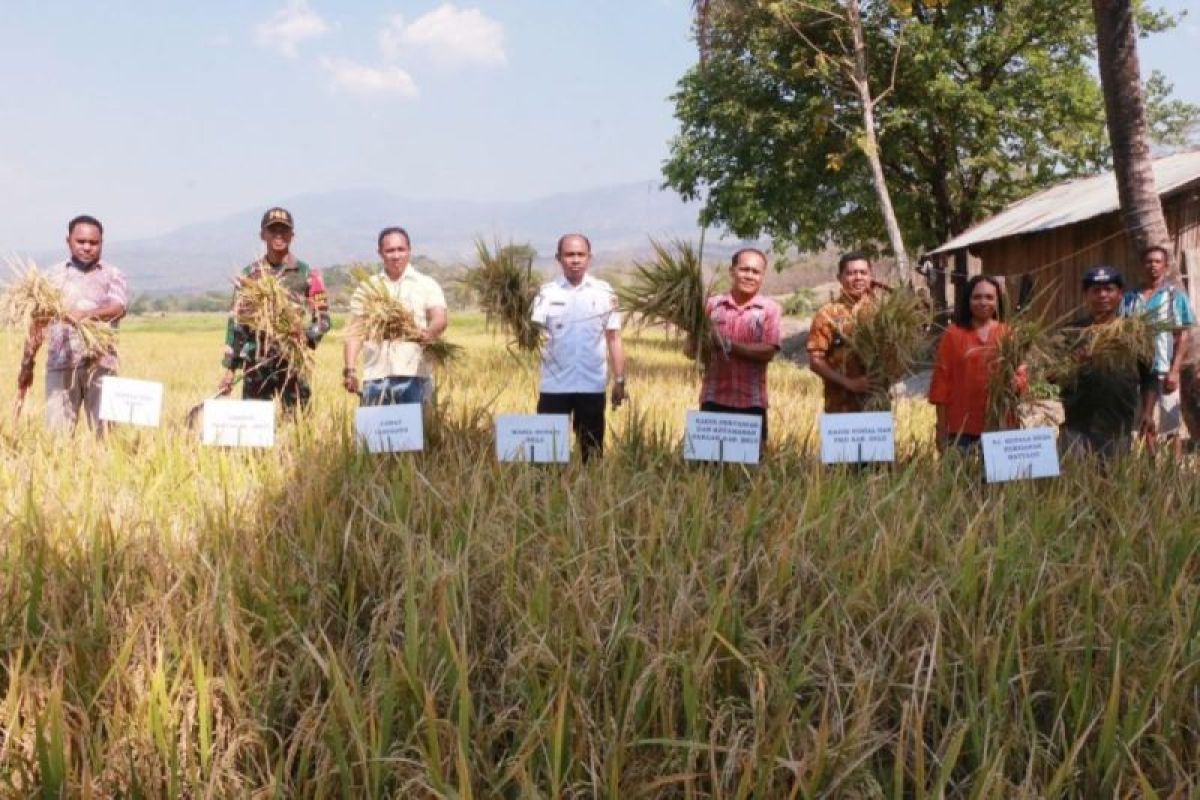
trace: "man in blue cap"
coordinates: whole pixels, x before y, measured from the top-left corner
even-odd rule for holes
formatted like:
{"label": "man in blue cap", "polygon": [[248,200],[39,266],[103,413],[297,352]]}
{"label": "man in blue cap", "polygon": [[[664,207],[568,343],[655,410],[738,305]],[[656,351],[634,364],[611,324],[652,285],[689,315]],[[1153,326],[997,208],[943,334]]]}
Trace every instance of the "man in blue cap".
{"label": "man in blue cap", "polygon": [[1157,397],[1156,382],[1149,362],[1139,360],[1127,368],[1109,368],[1090,363],[1085,346],[1089,329],[1114,323],[1120,315],[1124,282],[1119,272],[1109,266],[1096,266],[1086,272],[1083,282],[1086,315],[1070,325],[1072,330],[1081,339],[1076,355],[1080,363],[1071,380],[1063,384],[1061,397],[1065,416],[1060,441],[1067,453],[1082,454],[1092,453],[1106,459],[1131,450],[1133,432],[1153,431],[1153,412]]}

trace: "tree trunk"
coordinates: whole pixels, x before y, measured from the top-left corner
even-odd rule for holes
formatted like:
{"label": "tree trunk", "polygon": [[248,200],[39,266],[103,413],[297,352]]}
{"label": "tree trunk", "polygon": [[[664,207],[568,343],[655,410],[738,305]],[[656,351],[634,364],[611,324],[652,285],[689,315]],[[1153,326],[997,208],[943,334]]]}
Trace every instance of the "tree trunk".
{"label": "tree trunk", "polygon": [[873,181],[883,217],[890,245],[895,256],[900,282],[907,283],[909,279],[909,265],[901,231],[894,211],[882,166],[874,117],[874,101],[868,79],[866,48],[863,33],[859,0],[846,0],[847,19],[850,25],[853,41],[853,82],[858,93],[862,109],[864,132],[864,150],[869,162]]}
{"label": "tree trunk", "polygon": [[1148,246],[1170,247],[1170,240],[1154,178],[1145,107],[1141,85],[1132,0],[1091,0],[1096,25],[1098,60],[1115,171],[1124,226],[1138,253]]}
{"label": "tree trunk", "polygon": [[709,41],[710,31],[710,6],[711,0],[693,0],[693,6],[695,17],[697,42],[700,65],[704,66],[707,62],[710,49]]}

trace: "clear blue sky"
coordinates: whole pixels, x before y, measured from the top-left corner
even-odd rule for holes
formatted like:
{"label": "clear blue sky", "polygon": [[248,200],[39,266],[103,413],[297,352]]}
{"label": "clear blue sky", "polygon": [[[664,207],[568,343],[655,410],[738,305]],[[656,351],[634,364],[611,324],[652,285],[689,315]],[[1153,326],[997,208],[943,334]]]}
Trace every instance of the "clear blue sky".
{"label": "clear blue sky", "polygon": [[[204,2],[0,0],[0,106],[6,110],[0,136],[0,252],[36,250],[62,242],[64,220],[84,210],[102,217],[112,239],[136,238],[302,193],[354,187],[377,187],[417,198],[517,199],[620,182],[656,178],[675,128],[668,99],[678,78],[695,59],[688,0],[341,0],[208,0]],[[1194,68],[1200,37],[1200,6],[1176,31],[1143,44],[1143,61],[1168,73],[1181,97],[1200,103],[1200,78]],[[1199,5],[1196,0],[1159,0],[1173,10]]]}

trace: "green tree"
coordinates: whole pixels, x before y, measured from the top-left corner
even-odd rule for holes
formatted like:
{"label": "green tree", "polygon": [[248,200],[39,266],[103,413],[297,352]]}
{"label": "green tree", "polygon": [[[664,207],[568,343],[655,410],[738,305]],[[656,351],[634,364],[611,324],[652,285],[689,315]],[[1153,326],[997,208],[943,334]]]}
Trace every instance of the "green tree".
{"label": "green tree", "polygon": [[[911,247],[933,246],[1024,195],[1069,176],[1095,172],[1109,165],[1102,93],[1092,68],[1096,42],[1090,5],[1082,0],[863,0],[861,7],[869,83],[878,88],[875,111],[880,159],[899,220]],[[768,233],[780,243],[807,249],[882,241],[884,230],[868,161],[861,109],[847,94],[843,71],[826,53],[846,52],[846,32],[828,21],[829,0],[819,3],[802,0],[710,0],[702,11],[704,60],[684,75],[673,98],[680,129],[664,167],[666,183],[686,197],[704,200],[701,223],[723,225],[743,238]],[[1183,104],[1164,105],[1162,92],[1149,95],[1157,130],[1182,130],[1197,109]],[[1169,22],[1149,16],[1143,26],[1150,31]]]}

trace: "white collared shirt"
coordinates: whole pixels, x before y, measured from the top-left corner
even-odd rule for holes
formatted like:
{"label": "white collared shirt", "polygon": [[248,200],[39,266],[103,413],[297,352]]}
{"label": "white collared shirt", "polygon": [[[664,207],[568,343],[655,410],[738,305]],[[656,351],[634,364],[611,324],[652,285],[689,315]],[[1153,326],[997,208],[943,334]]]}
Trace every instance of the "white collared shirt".
{"label": "white collared shirt", "polygon": [[607,282],[585,275],[578,286],[574,286],[563,276],[542,286],[534,302],[531,320],[545,328],[547,336],[542,355],[540,391],[544,393],[604,393],[607,380],[607,354],[606,331],[619,330],[620,322],[615,292]]}

